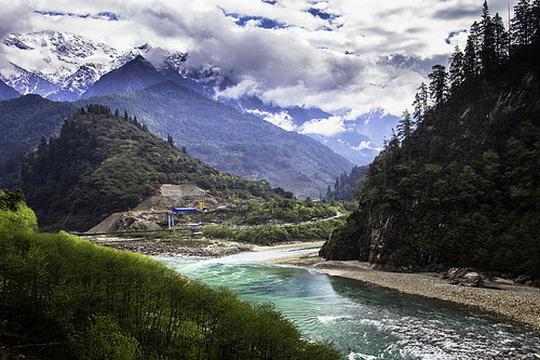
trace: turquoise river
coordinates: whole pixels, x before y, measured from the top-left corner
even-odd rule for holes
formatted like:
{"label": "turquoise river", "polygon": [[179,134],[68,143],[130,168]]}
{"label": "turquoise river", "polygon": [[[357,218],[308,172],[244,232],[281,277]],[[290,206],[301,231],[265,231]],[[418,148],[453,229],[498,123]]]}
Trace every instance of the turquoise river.
{"label": "turquoise river", "polygon": [[517,326],[471,310],[444,302],[407,295],[355,281],[323,275],[306,268],[266,264],[264,260],[283,257],[285,252],[289,254],[310,251],[305,250],[250,252],[215,259],[199,258],[157,257],[172,268],[189,277],[215,287],[225,286],[236,292],[242,299],[252,302],[271,303],[298,326],[305,336],[311,339],[329,341],[338,346],[348,360],[365,359],[540,359],[540,337]]}

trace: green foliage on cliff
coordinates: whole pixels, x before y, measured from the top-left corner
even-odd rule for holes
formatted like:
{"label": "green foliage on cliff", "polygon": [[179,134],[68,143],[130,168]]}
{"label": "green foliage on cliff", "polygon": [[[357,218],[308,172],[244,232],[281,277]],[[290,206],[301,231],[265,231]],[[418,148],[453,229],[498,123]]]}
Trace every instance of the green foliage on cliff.
{"label": "green foliage on cliff", "polygon": [[193,183],[217,196],[245,199],[278,197],[265,182],[248,180],[218,172],[179,150],[169,143],[151,134],[145,127],[129,116],[111,112],[108,108],[92,104],[66,121],[58,137],[42,142],[34,153],[30,154],[23,167],[22,180],[29,204],[35,209],[42,227],[55,229],[86,230],[98,223],[113,212],[130,210],[156,190],[159,184],[169,183],[174,184]]}
{"label": "green foliage on cliff", "polygon": [[410,268],[442,268],[450,266],[469,266],[506,273],[540,275],[540,239],[537,232],[540,227],[540,101],[540,68],[537,55],[540,51],[540,46],[538,42],[527,46],[513,48],[511,58],[491,70],[487,67],[480,74],[469,78],[446,95],[445,100],[423,109],[419,106],[416,116],[417,128],[408,136],[395,136],[370,167],[368,176],[361,191],[359,209],[349,218],[346,226],[336,231],[320,253],[328,258],[368,260],[391,269]]}
{"label": "green foliage on cliff", "polygon": [[2,325],[10,329],[11,340],[30,341],[34,344],[48,344],[40,354],[40,358],[73,359],[266,359],[336,359],[340,357],[338,352],[325,344],[313,343],[303,338],[296,328],[269,305],[251,305],[240,300],[227,290],[213,290],[196,282],[190,281],[155,260],[139,255],[100,247],[62,232],[57,234],[39,233],[35,231],[35,217],[22,201],[19,194],[0,192],[0,318]]}

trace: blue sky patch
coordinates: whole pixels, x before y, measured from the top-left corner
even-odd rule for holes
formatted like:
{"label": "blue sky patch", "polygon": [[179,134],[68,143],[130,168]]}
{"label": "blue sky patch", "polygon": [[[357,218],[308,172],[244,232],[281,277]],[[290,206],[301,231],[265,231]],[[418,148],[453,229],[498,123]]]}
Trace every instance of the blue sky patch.
{"label": "blue sky patch", "polygon": [[120,17],[116,14],[108,11],[104,11],[94,14],[89,13],[85,14],[80,14],[68,12],[49,10],[35,10],[34,13],[46,16],[63,16],[76,17],[86,19],[88,18],[93,19],[100,19],[110,21],[118,21]]}

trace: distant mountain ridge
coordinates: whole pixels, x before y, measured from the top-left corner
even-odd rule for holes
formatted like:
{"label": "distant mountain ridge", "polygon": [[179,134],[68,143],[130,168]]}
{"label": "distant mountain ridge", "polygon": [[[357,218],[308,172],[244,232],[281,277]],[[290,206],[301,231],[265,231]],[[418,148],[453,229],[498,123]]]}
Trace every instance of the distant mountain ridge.
{"label": "distant mountain ridge", "polygon": [[[0,79],[23,94],[35,93],[56,101],[76,101],[82,98],[107,94],[121,90],[130,91],[140,90],[159,81],[145,76],[142,70],[140,80],[124,79],[115,71],[138,56],[144,56],[152,51],[151,45],[145,44],[124,51],[120,51],[106,44],[94,41],[76,34],[50,31],[43,31],[33,33],[8,35],[0,46],[6,47],[10,53],[17,52],[23,57],[44,58],[41,64],[33,69],[26,69],[14,63],[10,70],[0,72]],[[302,132],[303,125],[312,121],[327,119],[334,115],[317,108],[301,106],[284,107],[265,103],[257,96],[243,96],[237,99],[230,99],[220,96],[220,92],[239,83],[232,73],[223,73],[219,67],[209,64],[193,67],[188,64],[188,54],[177,52],[166,54],[152,66],[162,75],[160,81],[168,79],[175,81],[209,98],[217,100],[240,111],[253,115],[270,122],[288,131]],[[393,120],[388,122],[386,117],[377,118],[373,116],[380,113],[377,109],[355,119],[344,121],[346,132],[330,136],[326,134],[306,134],[327,146],[353,163],[364,164],[370,163],[383,144],[382,138],[391,136],[392,125],[397,122],[398,116],[390,116]],[[363,125],[367,117],[373,118],[368,127]],[[118,87],[112,77],[124,85]],[[106,80],[109,84],[103,85]]]}
{"label": "distant mountain ridge", "polygon": [[265,179],[275,186],[279,186],[300,196],[319,197],[336,176],[352,168],[352,164],[320,143],[308,137],[292,132],[288,132],[257,117],[241,113],[230,107],[210,99],[172,80],[168,80],[138,91],[90,98],[77,104],[97,103],[122,110],[126,109],[154,132],[165,138],[170,133],[178,147],[185,146],[189,153],[222,171],[248,178]]}
{"label": "distant mountain ridge", "polygon": [[20,96],[20,94],[14,89],[6,84],[1,80],[0,81],[0,101],[9,99],[14,98]]}
{"label": "distant mountain ridge", "polygon": [[154,66],[140,55],[139,55],[119,68],[112,71],[104,75],[92,85],[87,91],[82,94],[82,98],[88,98],[94,96],[102,96],[117,93],[138,91],[165,80],[164,76],[156,70]]}
{"label": "distant mountain ridge", "polygon": [[[144,89],[132,92],[124,92],[95,97],[75,103],[57,103],[32,95],[0,103],[0,127],[5,130],[6,142],[0,145],[0,164],[10,162],[9,169],[2,177],[2,182],[14,185],[14,172],[18,168],[16,159],[38,145],[42,136],[48,138],[58,132],[67,114],[72,113],[78,107],[93,103],[99,103],[134,115],[153,132],[164,138],[170,133],[179,147],[186,147],[189,153],[222,171],[248,178],[268,180],[273,186],[279,186],[300,196],[320,197],[338,175],[351,169],[353,165],[321,144],[305,136],[283,130],[254,116],[240,113],[232,108],[210,99],[172,80],[166,80]],[[164,76],[141,59],[137,59],[119,71],[131,78],[130,72],[140,73],[140,67],[153,74],[149,78],[153,81]],[[17,150],[17,157],[9,157],[13,148]],[[52,115],[49,109],[56,109]],[[173,79],[179,75],[170,75]]]}

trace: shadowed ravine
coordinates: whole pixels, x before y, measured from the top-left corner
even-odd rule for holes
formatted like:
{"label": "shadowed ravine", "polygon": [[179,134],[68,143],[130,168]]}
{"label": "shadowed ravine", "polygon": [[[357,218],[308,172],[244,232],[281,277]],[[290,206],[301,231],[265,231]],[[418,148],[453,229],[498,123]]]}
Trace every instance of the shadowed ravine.
{"label": "shadowed ravine", "polygon": [[[357,281],[335,278],[319,274],[304,268],[265,264],[260,261],[284,256],[284,251],[266,251],[255,253],[246,253],[215,259],[187,258],[157,258],[179,272],[214,287],[227,286],[239,294],[242,299],[255,302],[271,302],[288,318],[294,321],[306,336],[313,339],[333,342],[351,359],[376,359],[381,358],[404,359],[456,359],[531,358],[540,353],[540,337],[517,326],[502,322],[491,316],[443,302],[421,298],[367,285]],[[291,254],[310,250],[291,250]]]}

